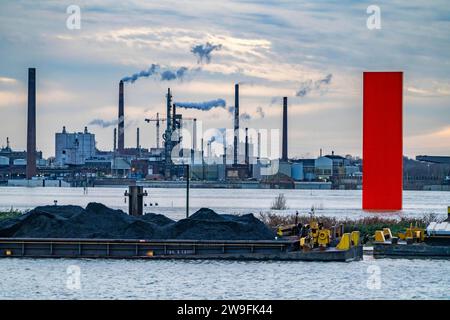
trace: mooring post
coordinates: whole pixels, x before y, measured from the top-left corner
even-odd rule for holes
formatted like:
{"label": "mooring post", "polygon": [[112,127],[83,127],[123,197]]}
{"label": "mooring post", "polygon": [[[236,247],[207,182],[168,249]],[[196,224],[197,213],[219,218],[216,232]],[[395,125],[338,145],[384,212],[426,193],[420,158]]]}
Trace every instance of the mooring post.
{"label": "mooring post", "polygon": [[129,215],[138,216],[144,215],[143,214],[143,197],[148,195],[146,191],[145,192],[143,186],[129,186],[129,190],[125,192],[124,196],[128,196],[129,200]]}

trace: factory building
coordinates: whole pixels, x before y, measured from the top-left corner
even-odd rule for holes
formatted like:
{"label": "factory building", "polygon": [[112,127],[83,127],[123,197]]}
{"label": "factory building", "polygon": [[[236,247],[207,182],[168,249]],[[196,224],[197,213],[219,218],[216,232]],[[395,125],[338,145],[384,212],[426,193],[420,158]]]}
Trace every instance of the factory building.
{"label": "factory building", "polygon": [[87,127],[85,127],[84,132],[68,133],[64,126],[62,132],[55,134],[55,164],[59,166],[72,165],[84,165],[87,159],[94,157],[96,154],[95,139],[95,135],[88,132]]}

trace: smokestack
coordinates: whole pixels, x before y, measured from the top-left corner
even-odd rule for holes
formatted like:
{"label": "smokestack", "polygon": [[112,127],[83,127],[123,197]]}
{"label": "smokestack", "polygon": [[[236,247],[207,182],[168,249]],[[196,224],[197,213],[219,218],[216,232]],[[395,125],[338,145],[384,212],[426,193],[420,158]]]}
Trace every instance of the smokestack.
{"label": "smokestack", "polygon": [[167,131],[170,131],[171,129],[171,103],[172,97],[170,88],[168,88],[168,92],[166,97],[167,99],[166,109],[167,113],[167,120],[166,118],[167,126]]}
{"label": "smokestack", "polygon": [[249,165],[249,149],[248,132],[248,128],[245,128],[245,164],[248,165]]}
{"label": "smokestack", "polygon": [[223,159],[223,165],[226,166],[227,150],[227,149],[226,130],[223,136],[223,146],[224,150]]}
{"label": "smokestack", "polygon": [[202,180],[205,180],[205,170],[204,153],[204,141],[202,137],[201,142],[201,151],[202,167]]}
{"label": "smokestack", "polygon": [[170,88],[168,88],[168,92],[166,96],[167,101],[166,106],[167,117],[166,119],[167,127],[164,136],[163,135],[164,140],[165,162],[165,177],[170,179],[171,175],[171,166],[172,162],[171,158],[172,144],[171,137],[172,133],[171,114],[171,105],[172,97]]}
{"label": "smokestack", "polygon": [[113,152],[116,152],[117,144],[117,128],[114,128],[113,137]]}
{"label": "smokestack", "polygon": [[192,166],[194,164],[196,148],[197,148],[197,120],[195,117],[193,120],[193,126],[192,143],[191,158],[191,162]]}
{"label": "smokestack", "polygon": [[36,68],[28,68],[28,100],[27,123],[27,157],[26,174],[26,178],[29,179],[36,175],[37,171],[36,166]]}
{"label": "smokestack", "polygon": [[283,97],[283,123],[282,142],[282,161],[287,161],[288,159],[288,121],[287,108],[288,104],[287,101],[287,97]]}
{"label": "smokestack", "polygon": [[139,149],[140,149],[140,134],[139,129],[140,131],[139,126],[136,131],[136,148]]}
{"label": "smokestack", "polygon": [[239,84],[235,84],[235,104],[234,113],[235,111],[234,118],[234,146],[233,144],[234,150],[234,159],[233,161],[234,165],[237,165],[238,152],[239,136]]}
{"label": "smokestack", "polygon": [[119,99],[118,120],[118,151],[119,153],[123,153],[125,147],[124,142],[124,84],[122,80],[121,80],[119,84]]}
{"label": "smokestack", "polygon": [[261,157],[261,134],[259,131],[257,135],[257,139],[258,149],[257,148],[258,159],[262,158]]}
{"label": "smokestack", "polygon": [[320,156],[321,158],[323,154],[322,149],[321,147],[320,149]]}

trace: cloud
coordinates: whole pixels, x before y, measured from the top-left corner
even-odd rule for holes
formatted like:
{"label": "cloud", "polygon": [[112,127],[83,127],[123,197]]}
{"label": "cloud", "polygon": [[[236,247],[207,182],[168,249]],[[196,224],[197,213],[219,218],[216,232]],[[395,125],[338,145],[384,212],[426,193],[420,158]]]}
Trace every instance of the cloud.
{"label": "cloud", "polygon": [[0,107],[10,107],[20,105],[25,105],[27,100],[26,99],[25,95],[21,93],[12,92],[8,91],[0,91]]}
{"label": "cloud", "polygon": [[193,46],[191,50],[191,51],[198,59],[197,63],[203,63],[203,62],[207,63],[207,64],[211,62],[211,53],[216,50],[217,51],[221,49],[222,45],[221,44],[215,45],[211,43],[207,42],[204,46],[203,44]]}
{"label": "cloud", "polygon": [[0,83],[5,84],[15,84],[19,82],[16,79],[12,78],[4,77],[0,77]]}

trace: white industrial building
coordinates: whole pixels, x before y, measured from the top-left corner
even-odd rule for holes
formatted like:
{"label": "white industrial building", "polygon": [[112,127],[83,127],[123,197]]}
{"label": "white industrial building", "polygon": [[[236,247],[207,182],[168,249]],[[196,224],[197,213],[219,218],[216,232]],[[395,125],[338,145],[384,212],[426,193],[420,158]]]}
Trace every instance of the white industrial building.
{"label": "white industrial building", "polygon": [[89,133],[86,126],[84,132],[72,133],[67,133],[64,126],[62,132],[55,134],[55,163],[60,166],[65,165],[84,165],[86,160],[96,155],[96,151],[95,134]]}

